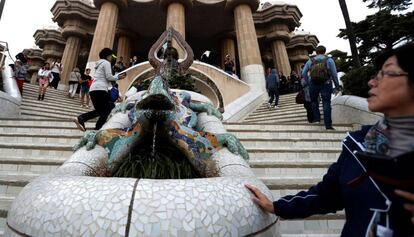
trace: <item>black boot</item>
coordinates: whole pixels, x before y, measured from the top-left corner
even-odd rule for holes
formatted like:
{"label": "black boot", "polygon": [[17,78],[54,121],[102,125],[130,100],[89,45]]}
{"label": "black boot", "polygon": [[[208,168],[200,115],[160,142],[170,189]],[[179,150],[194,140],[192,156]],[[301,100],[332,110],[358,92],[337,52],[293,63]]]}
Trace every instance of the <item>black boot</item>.
{"label": "black boot", "polygon": [[44,93],[42,96],[41,94],[41,100],[44,100],[44,95],[45,97]]}
{"label": "black boot", "polygon": [[38,100],[41,100],[41,95],[39,93],[38,98]]}

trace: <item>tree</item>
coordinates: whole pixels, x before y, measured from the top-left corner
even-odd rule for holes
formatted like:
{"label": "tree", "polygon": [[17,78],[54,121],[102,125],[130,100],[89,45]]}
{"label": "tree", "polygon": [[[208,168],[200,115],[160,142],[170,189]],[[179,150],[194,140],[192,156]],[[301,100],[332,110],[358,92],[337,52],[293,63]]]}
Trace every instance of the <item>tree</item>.
{"label": "tree", "polygon": [[[364,67],[354,68],[349,71],[342,78],[344,85],[345,93],[361,96],[367,96],[368,89],[367,82],[371,76],[375,74],[375,68],[372,63],[373,59],[377,56],[379,52],[390,49],[402,43],[407,42],[414,41],[414,12],[400,12],[408,9],[411,4],[411,0],[362,0],[369,3],[368,7],[379,9],[375,14],[367,16],[366,19],[356,23],[352,23],[352,27],[355,35],[360,57],[364,62]],[[349,37],[347,29],[341,29],[339,36],[346,39]]]}
{"label": "tree", "polygon": [[[373,15],[367,16],[367,18],[357,23],[353,23],[353,27],[357,41],[360,45],[358,48],[361,56],[366,62],[370,62],[376,56],[378,52],[390,49],[404,41],[414,41],[414,28],[412,27],[414,24],[414,11],[403,15],[397,15],[393,14],[388,10],[382,10]],[[347,38],[346,29],[341,29],[340,37]]]}
{"label": "tree", "polygon": [[379,8],[380,12],[381,10],[394,11],[400,11],[407,10],[410,5],[412,4],[411,1],[412,0],[363,0],[363,2],[369,2],[368,8]]}
{"label": "tree", "polygon": [[356,39],[353,31],[353,27],[349,16],[348,9],[346,4],[346,0],[339,0],[339,2],[344,19],[346,27],[346,33],[348,37],[349,42],[352,54],[353,62],[355,67],[360,67],[361,65],[359,56],[356,43]]}
{"label": "tree", "polygon": [[334,59],[336,67],[339,73],[340,72],[347,72],[352,68],[353,64],[352,59],[347,53],[336,49],[336,50],[331,51],[327,54],[329,55]]}

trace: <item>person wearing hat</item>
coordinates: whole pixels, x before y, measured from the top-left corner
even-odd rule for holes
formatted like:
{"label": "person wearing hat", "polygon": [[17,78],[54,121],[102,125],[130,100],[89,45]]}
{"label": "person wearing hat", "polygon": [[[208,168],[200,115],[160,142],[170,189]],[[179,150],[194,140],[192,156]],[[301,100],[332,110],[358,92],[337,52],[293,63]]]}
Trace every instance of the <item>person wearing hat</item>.
{"label": "person wearing hat", "polygon": [[109,114],[111,110],[110,97],[108,91],[109,86],[110,88],[110,82],[119,80],[125,78],[125,74],[118,74],[114,75],[112,74],[111,65],[112,58],[115,56],[112,50],[108,48],[105,48],[100,51],[99,56],[100,60],[97,61],[93,78],[94,78],[91,86],[89,90],[90,97],[94,106],[94,110],[83,114],[73,119],[79,129],[86,132],[85,122],[89,120],[94,118],[99,117],[98,121],[97,121],[95,126],[95,130],[99,130],[103,125],[106,121]]}

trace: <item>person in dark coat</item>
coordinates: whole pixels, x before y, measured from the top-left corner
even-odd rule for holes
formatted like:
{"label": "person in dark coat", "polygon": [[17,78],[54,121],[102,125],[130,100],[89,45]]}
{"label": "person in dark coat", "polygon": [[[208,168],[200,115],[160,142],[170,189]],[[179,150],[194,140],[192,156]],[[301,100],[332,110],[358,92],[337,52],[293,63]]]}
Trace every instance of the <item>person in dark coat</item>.
{"label": "person in dark coat", "polygon": [[[270,108],[272,107],[278,109],[279,95],[279,88],[280,82],[278,74],[276,69],[272,69],[270,74],[266,77],[266,89],[270,98],[268,102],[268,107]],[[272,105],[274,99],[274,105]]]}
{"label": "person in dark coat", "polygon": [[304,218],[317,214],[333,213],[345,208],[346,220],[341,236],[348,237],[371,236],[384,236],[403,237],[414,236],[414,225],[411,221],[414,210],[409,194],[414,192],[414,62],[411,57],[414,53],[414,44],[407,44],[380,55],[376,61],[378,72],[369,82],[369,91],[368,106],[371,111],[383,113],[385,117],[372,126],[364,126],[361,130],[349,133],[342,143],[342,151],[337,161],[330,166],[322,181],[307,190],[296,194],[283,197],[273,203],[255,187],[247,184],[245,185],[253,194],[252,200],[267,212],[273,213],[285,219]]}

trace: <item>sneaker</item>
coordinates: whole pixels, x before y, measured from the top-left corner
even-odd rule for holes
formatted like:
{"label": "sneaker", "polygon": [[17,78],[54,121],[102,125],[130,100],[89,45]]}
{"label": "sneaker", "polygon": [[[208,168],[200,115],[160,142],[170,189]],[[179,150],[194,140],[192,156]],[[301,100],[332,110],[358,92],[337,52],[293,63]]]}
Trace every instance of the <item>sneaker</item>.
{"label": "sneaker", "polygon": [[266,106],[269,110],[271,108],[271,104],[269,103],[267,103]]}
{"label": "sneaker", "polygon": [[275,105],[274,107],[275,109],[279,109],[279,106]]}
{"label": "sneaker", "polygon": [[84,132],[86,131],[85,125],[83,121],[80,121],[79,117],[77,117],[72,120],[74,121],[78,128],[79,129]]}
{"label": "sneaker", "polygon": [[80,106],[81,108],[85,107],[85,105],[81,104]]}
{"label": "sneaker", "polygon": [[90,106],[89,105],[85,105],[86,108],[90,108]]}
{"label": "sneaker", "polygon": [[326,130],[337,130],[335,128],[331,127],[327,127]]}

